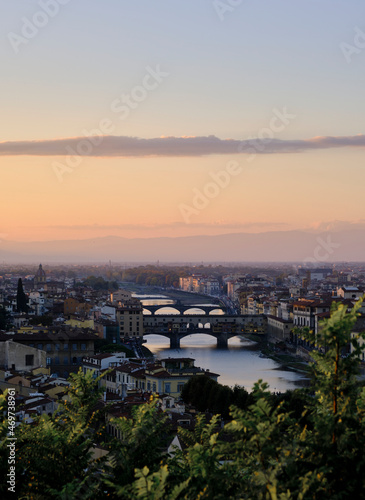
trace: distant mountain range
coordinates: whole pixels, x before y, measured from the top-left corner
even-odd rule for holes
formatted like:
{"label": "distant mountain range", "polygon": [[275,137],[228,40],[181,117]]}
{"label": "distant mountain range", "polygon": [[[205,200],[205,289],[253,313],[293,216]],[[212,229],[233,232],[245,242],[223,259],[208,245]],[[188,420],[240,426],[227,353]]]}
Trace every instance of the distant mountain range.
{"label": "distant mountain range", "polygon": [[110,260],[116,263],[135,262],[193,262],[299,262],[308,261],[320,264],[337,261],[365,261],[365,226],[361,224],[350,228],[320,232],[296,231],[277,231],[257,233],[238,233],[209,236],[142,238],[127,239],[122,237],[112,236],[80,240],[60,240],[36,242],[13,242],[4,240],[0,241],[0,260],[7,263],[62,262],[66,263],[77,262],[106,262]]}

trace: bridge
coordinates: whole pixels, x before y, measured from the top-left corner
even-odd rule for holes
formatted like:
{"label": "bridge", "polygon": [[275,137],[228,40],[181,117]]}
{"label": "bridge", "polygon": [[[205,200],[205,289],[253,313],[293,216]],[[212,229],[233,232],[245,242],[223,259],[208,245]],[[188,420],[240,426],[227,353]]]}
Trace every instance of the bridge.
{"label": "bridge", "polygon": [[266,334],[266,317],[261,315],[192,315],[146,315],[143,320],[144,330],[144,337],[152,334],[161,335],[170,339],[170,348],[176,349],[180,347],[180,343],[181,339],[189,335],[201,333],[207,334],[216,338],[218,347],[227,347],[229,339],[239,335],[249,334],[253,334],[262,336]]}
{"label": "bridge", "polygon": [[186,312],[192,309],[197,309],[201,310],[204,314],[208,315],[212,311],[218,309],[225,310],[225,306],[220,304],[210,305],[193,305],[195,304],[189,305],[183,304],[179,299],[170,304],[158,305],[143,305],[143,309],[150,312],[152,316],[158,311],[167,307],[169,308],[173,308],[178,311],[181,316]]}

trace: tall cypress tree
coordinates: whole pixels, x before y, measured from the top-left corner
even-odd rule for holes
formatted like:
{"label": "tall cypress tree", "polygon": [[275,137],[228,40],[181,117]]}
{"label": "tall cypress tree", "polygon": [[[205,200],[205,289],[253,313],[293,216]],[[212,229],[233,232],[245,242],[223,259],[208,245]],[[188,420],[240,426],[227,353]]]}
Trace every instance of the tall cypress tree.
{"label": "tall cypress tree", "polygon": [[28,311],[27,298],[23,288],[22,280],[23,279],[19,278],[18,283],[16,301],[17,299],[17,311],[20,312],[26,312]]}

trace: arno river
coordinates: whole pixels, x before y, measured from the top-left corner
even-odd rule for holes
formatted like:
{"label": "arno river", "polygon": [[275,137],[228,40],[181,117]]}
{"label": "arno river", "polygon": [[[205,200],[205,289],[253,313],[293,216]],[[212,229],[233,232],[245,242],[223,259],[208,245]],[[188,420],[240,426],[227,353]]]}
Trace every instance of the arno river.
{"label": "arno river", "polygon": [[[217,348],[215,338],[205,334],[194,334],[181,339],[181,349],[170,349],[168,339],[162,336],[156,335],[146,336],[147,341],[146,345],[158,358],[173,357],[189,357],[195,359],[195,365],[219,374],[218,382],[231,386],[237,384],[243,386],[250,391],[254,383],[261,378],[269,384],[270,390],[282,392],[303,385],[306,379],[296,372],[284,370],[274,361],[268,358],[260,357],[260,352],[255,343],[236,337],[230,339],[228,349]],[[152,297],[138,296],[144,305],[165,305],[173,303],[168,299],[161,296]],[[174,309],[164,307],[160,314],[177,313]]]}

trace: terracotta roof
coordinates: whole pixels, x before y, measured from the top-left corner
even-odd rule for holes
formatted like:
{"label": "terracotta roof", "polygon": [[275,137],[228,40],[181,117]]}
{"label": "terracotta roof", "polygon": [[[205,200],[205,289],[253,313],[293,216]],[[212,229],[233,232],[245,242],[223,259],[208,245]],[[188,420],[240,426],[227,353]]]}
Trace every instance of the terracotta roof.
{"label": "terracotta roof", "polygon": [[98,359],[102,360],[108,358],[108,357],[112,357],[112,354],[108,353],[102,353],[98,354],[95,355],[91,356],[90,356],[86,358],[87,360],[92,359]]}
{"label": "terracotta roof", "polygon": [[330,311],[326,311],[328,312],[317,313],[316,316],[320,318],[326,318],[330,317],[331,314]]}
{"label": "terracotta roof", "polygon": [[28,409],[35,408],[39,406],[45,405],[51,403],[53,403],[53,400],[48,398],[44,398],[30,403],[25,403],[22,407],[22,409]]}
{"label": "terracotta roof", "polygon": [[167,371],[163,370],[155,373],[146,373],[149,377],[160,378],[170,378],[173,376]]}
{"label": "terracotta roof", "polygon": [[0,334],[0,341],[6,341],[11,339],[17,342],[32,342],[52,340],[94,340],[99,337],[95,334],[91,334],[83,332],[67,330],[61,330],[56,332],[52,332],[44,331],[44,333],[39,332],[33,333],[17,333],[12,335],[4,334]]}

